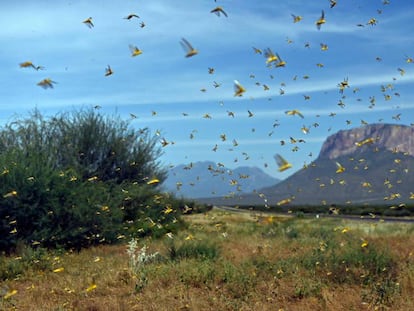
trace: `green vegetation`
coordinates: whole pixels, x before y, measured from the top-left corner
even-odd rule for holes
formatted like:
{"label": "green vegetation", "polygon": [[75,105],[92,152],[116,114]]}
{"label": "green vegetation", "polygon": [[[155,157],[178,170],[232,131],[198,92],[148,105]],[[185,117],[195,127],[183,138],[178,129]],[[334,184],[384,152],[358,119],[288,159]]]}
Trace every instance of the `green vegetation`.
{"label": "green vegetation", "polygon": [[136,130],[117,116],[105,117],[92,108],[45,118],[36,109],[26,118],[17,119],[4,126],[0,131],[0,237],[0,251],[11,252],[21,243],[35,247],[80,249],[84,247],[101,243],[116,243],[125,238],[152,234],[159,235],[175,230],[181,223],[178,216],[186,204],[194,208],[194,203],[176,199],[169,194],[161,193],[159,186],[166,177],[166,172],[157,161],[162,152],[158,142],[158,136],[150,133],[148,129]]}
{"label": "green vegetation", "polygon": [[413,228],[410,224],[374,223],[348,220],[284,217],[238,213],[218,212],[213,210],[207,213],[182,216],[185,226],[174,234],[167,234],[158,239],[149,236],[138,239],[131,239],[128,244],[107,246],[103,245],[82,250],[78,253],[50,251],[42,249],[32,250],[26,247],[19,248],[13,256],[1,257],[0,274],[4,280],[0,283],[0,309],[26,309],[34,305],[42,305],[44,310],[132,310],[137,309],[156,310],[199,310],[208,309],[231,310],[250,310],[260,308],[264,310],[386,310],[391,309],[412,310],[414,306],[413,294],[414,284]]}
{"label": "green vegetation", "polygon": [[263,210],[288,211],[297,217],[277,216],[261,212],[259,207],[237,213],[219,212],[161,191],[160,185],[165,178],[165,171],[157,160],[161,152],[156,135],[152,136],[147,129],[135,130],[118,118],[106,118],[93,110],[83,110],[69,114],[62,114],[46,119],[35,110],[27,119],[16,120],[0,130],[0,248],[0,309],[26,309],[41,305],[43,310],[132,310],[137,308],[163,310],[215,309],[220,310],[259,309],[296,309],[300,310],[337,309],[356,310],[362,308],[412,310],[414,306],[413,294],[414,284],[413,227],[407,224],[374,223],[330,218],[304,217],[309,213],[327,214],[334,212],[362,215],[411,215],[413,207],[404,205],[384,208],[377,206],[300,206],[268,208]]}
{"label": "green vegetation", "polygon": [[247,206],[239,205],[236,207],[246,210],[279,213],[291,213],[295,215],[317,214],[324,215],[333,214],[333,210],[336,210],[335,213],[346,215],[363,216],[367,216],[372,217],[376,216],[381,217],[403,217],[414,216],[414,204],[384,205],[377,204],[373,205],[343,204],[345,205],[303,205],[281,206],[248,205]]}

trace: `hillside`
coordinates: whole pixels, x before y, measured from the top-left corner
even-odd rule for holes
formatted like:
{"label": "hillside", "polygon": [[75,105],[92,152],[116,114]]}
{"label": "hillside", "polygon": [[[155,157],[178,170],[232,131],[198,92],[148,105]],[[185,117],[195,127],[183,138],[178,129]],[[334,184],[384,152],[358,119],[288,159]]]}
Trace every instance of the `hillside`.
{"label": "hillside", "polygon": [[258,168],[245,166],[232,169],[227,168],[219,164],[209,161],[197,162],[187,165],[179,165],[171,169],[167,179],[164,183],[164,188],[168,191],[174,192],[179,196],[190,198],[203,198],[223,196],[227,196],[236,193],[247,193],[276,184],[279,180],[268,175]]}
{"label": "hillside", "polygon": [[[414,128],[407,126],[384,124],[374,124],[345,131],[341,131],[328,137],[322,147],[318,158],[308,166],[301,169],[285,180],[273,186],[260,189],[260,195],[256,193],[234,197],[226,200],[222,198],[210,201],[209,203],[222,204],[264,204],[266,199],[269,205],[283,204],[298,205],[307,204],[311,205],[352,204],[379,204],[396,205],[414,201],[414,173]],[[344,168],[340,172],[338,163]]]}
{"label": "hillside", "polygon": [[[335,159],[335,161],[324,158],[319,158],[306,168],[302,169],[277,186],[261,189],[271,203],[276,203],[285,198],[292,198],[292,204],[374,204],[382,203],[387,204],[396,204],[409,201],[413,190],[414,176],[410,170],[414,165],[414,157],[398,153],[394,153],[387,150],[366,151],[354,156],[342,156]],[[340,163],[346,170],[342,173],[336,173],[337,167],[336,162]]]}

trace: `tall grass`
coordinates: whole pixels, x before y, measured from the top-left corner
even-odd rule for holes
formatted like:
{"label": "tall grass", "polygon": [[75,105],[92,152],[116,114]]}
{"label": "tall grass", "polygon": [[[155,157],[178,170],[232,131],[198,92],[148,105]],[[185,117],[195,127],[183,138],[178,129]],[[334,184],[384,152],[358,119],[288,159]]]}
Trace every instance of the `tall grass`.
{"label": "tall grass", "polygon": [[[414,247],[409,225],[360,223],[328,219],[276,219],[266,222],[242,215],[211,213],[185,216],[186,227],[173,235],[166,235],[160,239],[146,237],[135,240],[135,246],[122,246],[102,246],[75,253],[55,254],[40,250],[38,255],[25,250],[27,259],[18,260],[10,257],[2,257],[3,263],[14,263],[16,273],[4,277],[0,286],[7,294],[16,289],[17,293],[7,299],[2,299],[3,306],[23,309],[41,303],[43,310],[74,309],[107,310],[169,310],[173,309],[192,310],[216,309],[221,310],[275,310],[340,310],[383,309],[412,310],[414,305],[414,256],[410,252]],[[37,267],[30,258],[36,258],[43,264]]]}

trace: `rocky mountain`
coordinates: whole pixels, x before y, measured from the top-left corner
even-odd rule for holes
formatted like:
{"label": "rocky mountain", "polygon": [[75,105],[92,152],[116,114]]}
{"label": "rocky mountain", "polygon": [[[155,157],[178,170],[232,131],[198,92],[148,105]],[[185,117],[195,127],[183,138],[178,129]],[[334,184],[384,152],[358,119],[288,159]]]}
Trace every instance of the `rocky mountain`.
{"label": "rocky mountain", "polygon": [[333,135],[329,136],[323,145],[319,154],[319,158],[337,159],[338,157],[364,152],[372,147],[403,153],[407,153],[414,156],[414,127],[401,125],[381,124],[374,124],[365,126],[348,130],[343,130]]}
{"label": "rocky mountain", "polygon": [[176,193],[179,196],[190,198],[202,198],[228,196],[237,193],[247,193],[276,184],[279,180],[268,175],[260,169],[256,167],[240,167],[233,169],[229,169],[220,164],[208,161],[197,162],[186,165],[179,165],[172,168],[169,173],[167,179],[163,185],[166,190]]}
{"label": "rocky mountain", "polygon": [[262,189],[257,193],[233,197],[229,200],[220,199],[216,202],[208,203],[240,205],[266,203],[270,205],[283,204],[289,205],[352,204],[376,204],[397,205],[401,203],[414,203],[414,127],[386,124],[373,124],[349,130],[340,131],[328,137],[322,147],[318,158],[310,164],[276,185]]}

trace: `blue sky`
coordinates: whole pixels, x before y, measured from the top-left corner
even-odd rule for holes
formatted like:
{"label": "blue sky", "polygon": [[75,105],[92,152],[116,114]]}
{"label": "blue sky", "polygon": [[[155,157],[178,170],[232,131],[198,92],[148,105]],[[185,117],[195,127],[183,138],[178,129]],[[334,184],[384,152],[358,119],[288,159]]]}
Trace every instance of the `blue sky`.
{"label": "blue sky", "polygon": [[[316,158],[325,138],[339,130],[361,126],[361,122],[384,122],[410,125],[414,123],[414,63],[408,63],[407,58],[414,58],[413,16],[414,6],[410,1],[391,0],[388,5],[382,0],[338,0],[336,7],[330,8],[329,0],[313,1],[298,0],[282,1],[269,0],[251,1],[246,0],[222,1],[205,0],[79,1],[21,1],[3,3],[0,15],[3,25],[0,30],[0,78],[1,86],[0,123],[10,122],[15,115],[25,115],[35,107],[49,116],[61,111],[99,105],[103,114],[120,113],[126,120],[132,114],[138,117],[130,122],[138,128],[148,127],[169,142],[161,159],[165,165],[187,164],[191,162],[209,160],[222,163],[231,168],[238,166],[257,166],[276,178],[284,178]],[[261,49],[271,48],[287,62],[285,68],[267,68],[265,56],[254,53],[253,47]],[[273,157],[277,152],[293,163],[293,168],[280,174]],[[188,59],[179,43],[184,37],[200,52]],[[237,80],[247,89],[242,97],[234,97],[233,80]],[[53,89],[43,89],[36,84],[46,77],[57,82]],[[44,67],[45,71],[18,67],[25,60]],[[325,10],[326,23],[318,31],[314,23]],[[229,17],[209,13],[218,5],[222,6]],[[340,94],[337,84],[347,78],[350,87]],[[131,58],[130,44],[139,47],[144,53]],[[284,111],[298,109],[305,118],[286,115]],[[91,16],[95,26],[91,29],[81,22]],[[303,16],[303,20],[294,24],[291,14]],[[106,78],[104,71],[109,64],[114,73]],[[123,19],[131,13],[139,15],[139,19]],[[289,138],[302,139],[306,142],[292,144]],[[378,20],[376,25],[366,25],[371,18]],[[319,44],[328,44],[328,50],[322,51]],[[303,127],[309,128],[308,135],[301,132]],[[214,74],[209,74],[208,68],[215,68]],[[382,86],[391,85],[383,93]],[[375,106],[369,102],[375,96]],[[220,138],[225,133],[226,141]],[[406,72],[402,76],[399,68]],[[214,81],[221,85],[214,87]],[[265,83],[270,90],[264,90]],[[340,99],[345,106],[339,106]]]}

